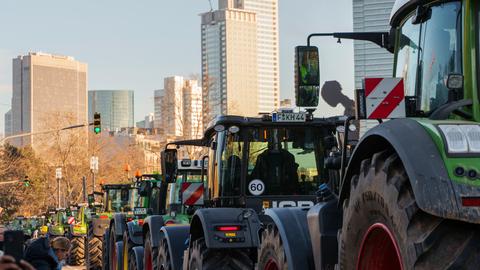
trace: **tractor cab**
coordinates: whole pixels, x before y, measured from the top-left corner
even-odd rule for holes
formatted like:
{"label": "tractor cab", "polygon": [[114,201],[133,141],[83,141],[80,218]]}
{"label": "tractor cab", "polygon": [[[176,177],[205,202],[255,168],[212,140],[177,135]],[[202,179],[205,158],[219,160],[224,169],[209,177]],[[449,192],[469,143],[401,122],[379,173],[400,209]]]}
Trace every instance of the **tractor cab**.
{"label": "tractor cab", "polygon": [[[328,173],[324,168],[329,153],[337,144],[335,137],[336,127],[342,124],[341,118],[335,117],[326,119],[320,118],[314,118],[311,112],[280,111],[261,117],[220,116],[211,123],[205,132],[204,138],[196,143],[208,148],[209,152],[205,159],[203,168],[208,179],[205,183],[205,192],[201,205],[209,207],[243,207],[252,208],[259,212],[263,209],[275,207],[312,206],[316,199],[316,192],[320,184],[327,182]],[[163,166],[166,170],[165,175],[176,175],[174,166],[176,158],[170,157],[171,163]],[[176,149],[167,149],[173,157],[176,153]]]}

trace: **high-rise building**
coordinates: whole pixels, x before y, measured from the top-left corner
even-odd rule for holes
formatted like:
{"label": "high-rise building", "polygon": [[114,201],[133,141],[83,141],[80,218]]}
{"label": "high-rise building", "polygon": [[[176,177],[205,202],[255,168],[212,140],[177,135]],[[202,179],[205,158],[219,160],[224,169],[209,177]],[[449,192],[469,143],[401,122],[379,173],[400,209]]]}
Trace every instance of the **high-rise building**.
{"label": "high-rise building", "polygon": [[280,84],[279,77],[279,40],[278,9],[278,0],[235,0],[234,8],[237,8],[255,12],[257,25],[257,51],[258,73],[258,104],[260,113],[269,113],[278,108],[280,96],[279,95]]}
{"label": "high-rise building", "polygon": [[4,136],[7,137],[12,135],[12,110],[10,109],[6,114],[5,112],[4,119]]}
{"label": "high-rise building", "polygon": [[257,25],[256,12],[235,8],[234,0],[219,0],[219,10],[211,11],[201,15],[202,76],[203,99],[204,117],[204,123],[207,123],[216,116],[222,114],[236,114],[248,116],[255,116],[259,113],[258,96]]}
{"label": "high-rise building", "polygon": [[[355,86],[358,90],[363,87],[363,79],[366,77],[391,77],[393,74],[393,55],[384,49],[379,47],[371,42],[361,41],[354,41],[355,82]],[[358,32],[383,31],[389,31],[389,18],[395,0],[353,0],[353,31]]]}
{"label": "high-rise building", "polygon": [[198,84],[198,80],[185,80],[183,91],[184,109],[183,107],[184,129],[184,136],[190,139],[201,138],[203,134],[203,127],[202,118],[203,114],[202,107],[202,88]]}
{"label": "high-rise building", "polygon": [[162,131],[165,136],[170,137],[196,138],[201,136],[203,132],[202,118],[203,114],[202,107],[202,89],[196,80],[188,80],[178,76],[164,78],[164,89],[155,91],[155,115],[154,126]]}
{"label": "high-rise building", "polygon": [[162,115],[162,111],[165,91],[162,89],[158,89],[160,90],[154,90],[154,120],[153,127],[158,130],[160,131],[163,127],[162,121],[163,121]]}
{"label": "high-rise building", "polygon": [[[33,132],[34,133],[66,126],[87,123],[87,64],[76,61],[73,57],[39,53],[30,53],[26,55],[13,59],[13,86],[12,109],[12,134]],[[20,146],[30,145],[36,150],[43,142],[41,136],[25,136],[18,140],[12,140],[13,144]]]}
{"label": "high-rise building", "polygon": [[89,121],[93,121],[93,116],[95,112],[100,113],[102,130],[111,131],[118,131],[124,128],[130,128],[135,127],[134,118],[134,90],[89,90],[88,95]]}

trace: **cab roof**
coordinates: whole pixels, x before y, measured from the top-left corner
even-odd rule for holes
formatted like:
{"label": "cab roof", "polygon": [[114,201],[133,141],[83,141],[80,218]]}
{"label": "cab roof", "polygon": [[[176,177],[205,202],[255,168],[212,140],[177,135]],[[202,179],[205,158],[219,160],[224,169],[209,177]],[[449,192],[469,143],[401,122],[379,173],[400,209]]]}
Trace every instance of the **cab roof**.
{"label": "cab roof", "polygon": [[393,27],[398,26],[399,24],[403,19],[405,15],[412,11],[420,4],[424,5],[437,0],[396,0],[392,9],[392,11],[390,17],[390,25]]}

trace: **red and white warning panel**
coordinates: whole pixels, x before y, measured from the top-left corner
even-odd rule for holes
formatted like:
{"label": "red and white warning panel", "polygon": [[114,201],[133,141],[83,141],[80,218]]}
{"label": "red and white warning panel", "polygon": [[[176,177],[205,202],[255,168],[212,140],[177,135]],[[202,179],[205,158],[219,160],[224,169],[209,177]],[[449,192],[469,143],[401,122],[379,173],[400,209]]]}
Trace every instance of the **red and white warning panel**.
{"label": "red and white warning panel", "polygon": [[203,205],[204,201],[203,197],[204,191],[204,187],[203,183],[182,183],[182,203],[185,205]]}
{"label": "red and white warning panel", "polygon": [[404,118],[406,116],[405,103],[405,96],[404,83],[402,78],[364,78],[365,112],[365,118],[370,119]]}
{"label": "red and white warning panel", "polygon": [[75,218],[73,216],[70,216],[69,218],[68,216],[67,223],[70,225],[75,223]]}

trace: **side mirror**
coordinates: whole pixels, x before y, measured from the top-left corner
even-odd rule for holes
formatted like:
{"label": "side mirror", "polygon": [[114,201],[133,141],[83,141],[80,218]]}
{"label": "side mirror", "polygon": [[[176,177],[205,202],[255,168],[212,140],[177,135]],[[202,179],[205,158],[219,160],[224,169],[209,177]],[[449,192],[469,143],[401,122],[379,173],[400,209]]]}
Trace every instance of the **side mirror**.
{"label": "side mirror", "polygon": [[318,106],[320,85],[319,62],[318,48],[314,46],[297,46],[295,49],[295,86],[296,106],[301,107],[314,107]]}
{"label": "side mirror", "polygon": [[176,177],[177,169],[178,165],[177,160],[177,150],[175,149],[166,149],[162,152],[161,156],[162,168],[162,175],[166,178],[164,178],[167,183],[174,182]]}

